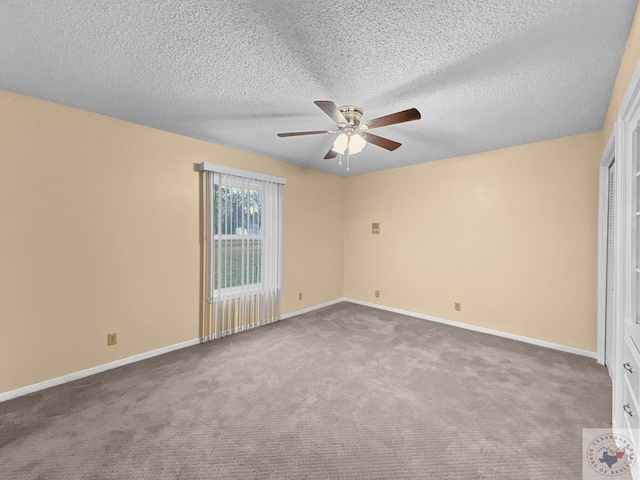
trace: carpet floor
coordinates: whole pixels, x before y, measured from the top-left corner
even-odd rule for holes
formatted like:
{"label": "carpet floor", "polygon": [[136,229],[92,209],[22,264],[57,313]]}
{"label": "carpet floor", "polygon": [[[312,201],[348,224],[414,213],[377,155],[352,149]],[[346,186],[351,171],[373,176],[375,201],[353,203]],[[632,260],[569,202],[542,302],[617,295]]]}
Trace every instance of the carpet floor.
{"label": "carpet floor", "polygon": [[341,303],[260,328],[139,362],[0,404],[0,479],[546,479],[580,479],[582,475],[581,429],[611,427],[611,385],[605,368],[591,359],[349,303]]}

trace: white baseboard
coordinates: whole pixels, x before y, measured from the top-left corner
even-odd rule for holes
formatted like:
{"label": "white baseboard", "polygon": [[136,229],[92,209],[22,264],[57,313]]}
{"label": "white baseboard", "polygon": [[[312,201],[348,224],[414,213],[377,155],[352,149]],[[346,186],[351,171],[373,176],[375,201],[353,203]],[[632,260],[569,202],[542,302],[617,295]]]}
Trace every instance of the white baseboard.
{"label": "white baseboard", "polygon": [[343,302],[348,300],[344,298],[340,298],[334,300],[313,306],[300,310],[281,315],[281,319],[286,319],[295,316],[310,312],[315,310]]}
{"label": "white baseboard", "polygon": [[161,348],[108,363],[38,383],[30,385],[6,392],[0,394],[0,402],[5,401],[69,382],[83,378],[126,365],[184,348],[201,343],[200,338],[191,340]]}
{"label": "white baseboard", "polygon": [[[567,346],[494,330],[453,321],[436,317],[348,298],[340,298],[334,300],[282,315],[282,320],[313,311],[342,302],[348,302],[401,314],[417,318],[436,322],[523,342],[596,359],[596,353]],[[0,402],[5,401],[93,375],[109,370],[201,343],[201,339],[197,338],[122,359],[59,377],[5,392],[0,394]]]}
{"label": "white baseboard", "polygon": [[346,298],[343,301],[370,307],[401,314],[417,318],[436,322],[488,334],[510,339],[543,347],[583,356],[595,359],[597,359],[597,353],[572,347],[527,337],[467,324],[404,310],[352,299]]}
{"label": "white baseboard", "polygon": [[[172,345],[122,359],[59,377],[5,392],[0,394],[0,402],[9,400],[49,388],[93,375],[129,364],[150,358],[201,343],[200,337],[192,340]],[[328,302],[310,307],[297,311],[281,315],[281,319],[285,319],[345,301],[344,297]]]}

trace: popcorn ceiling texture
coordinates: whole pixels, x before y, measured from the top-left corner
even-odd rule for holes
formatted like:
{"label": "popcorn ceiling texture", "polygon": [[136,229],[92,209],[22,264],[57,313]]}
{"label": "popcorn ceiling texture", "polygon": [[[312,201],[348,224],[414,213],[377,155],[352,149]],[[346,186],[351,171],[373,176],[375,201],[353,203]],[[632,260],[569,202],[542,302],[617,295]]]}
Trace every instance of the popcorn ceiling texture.
{"label": "popcorn ceiling texture", "polygon": [[345,168],[323,158],[333,139],[327,135],[278,139],[277,132],[335,128],[331,120],[313,104],[313,100],[333,100],[337,105],[355,104],[365,108],[364,120],[416,106],[423,115],[420,121],[377,129],[375,133],[404,144],[398,151],[388,152],[371,144],[351,160],[351,175],[593,131],[601,129],[637,0],[454,0],[374,0],[363,2],[264,0],[225,1],[199,0],[152,1],[148,0],[8,0],[0,3],[0,88],[64,104],[335,174],[347,175]]}

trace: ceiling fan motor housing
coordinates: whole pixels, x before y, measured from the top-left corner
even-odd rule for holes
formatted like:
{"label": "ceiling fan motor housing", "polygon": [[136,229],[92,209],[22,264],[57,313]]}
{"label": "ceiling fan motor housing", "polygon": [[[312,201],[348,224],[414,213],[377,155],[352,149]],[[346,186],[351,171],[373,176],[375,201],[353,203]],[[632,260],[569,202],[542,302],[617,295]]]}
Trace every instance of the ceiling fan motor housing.
{"label": "ceiling fan motor housing", "polygon": [[363,108],[353,105],[344,105],[337,108],[342,114],[347,121],[349,126],[355,129],[359,127],[363,114]]}

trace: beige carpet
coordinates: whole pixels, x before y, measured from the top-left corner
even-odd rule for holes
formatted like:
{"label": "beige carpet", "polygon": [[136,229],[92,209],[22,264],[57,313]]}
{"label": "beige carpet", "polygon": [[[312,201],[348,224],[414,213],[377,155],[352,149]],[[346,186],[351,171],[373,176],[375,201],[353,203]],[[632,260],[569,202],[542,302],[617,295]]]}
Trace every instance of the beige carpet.
{"label": "beige carpet", "polygon": [[340,304],[209,343],[178,351],[0,404],[0,479],[509,479],[581,479],[581,428],[610,427],[611,387],[605,368],[590,359],[348,303]]}

